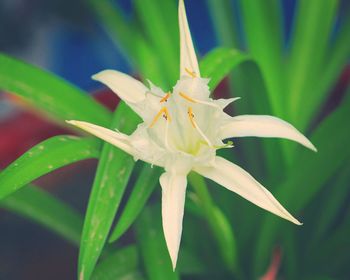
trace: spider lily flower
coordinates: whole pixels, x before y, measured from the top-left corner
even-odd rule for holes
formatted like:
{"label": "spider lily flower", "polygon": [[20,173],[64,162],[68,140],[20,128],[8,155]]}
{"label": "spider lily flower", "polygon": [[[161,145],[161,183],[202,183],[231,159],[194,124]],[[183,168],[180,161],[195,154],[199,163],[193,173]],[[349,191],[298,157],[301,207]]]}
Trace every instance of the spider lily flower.
{"label": "spider lily flower", "polygon": [[232,117],[225,113],[223,109],[238,98],[213,100],[210,96],[208,84],[209,79],[201,77],[189,29],[183,0],[179,0],[180,57],[180,77],[172,92],[167,93],[150,82],[148,87],[128,75],[112,70],[105,70],[93,76],[94,79],[103,83],[111,89],[137,113],[144,120],[130,136],[89,123],[80,121],[67,121],[70,123],[112,144],[133,156],[135,160],[142,160],[153,165],[163,167],[165,171],[160,178],[160,183],[162,190],[162,215],[163,229],[168,250],[172,261],[173,269],[175,269],[181,237],[187,181],[187,174],[192,171],[212,180],[266,210],[296,224],[302,224],[295,218],[274,198],[272,194],[243,169],[221,157],[216,156],[216,149],[232,147],[229,142],[225,144],[223,140],[230,138],[247,136],[284,138],[295,141],[312,150],[317,151],[311,142],[289,123],[275,117],[270,116],[244,115]]}

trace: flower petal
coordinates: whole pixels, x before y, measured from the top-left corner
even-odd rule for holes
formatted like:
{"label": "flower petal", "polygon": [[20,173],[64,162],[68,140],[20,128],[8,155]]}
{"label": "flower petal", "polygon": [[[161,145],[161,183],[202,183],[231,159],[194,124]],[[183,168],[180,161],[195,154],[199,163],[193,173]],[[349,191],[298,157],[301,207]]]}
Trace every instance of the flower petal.
{"label": "flower petal", "polygon": [[178,254],[181,239],[182,229],[182,223],[184,212],[185,196],[186,192],[187,180],[186,175],[179,175],[175,173],[170,172],[166,172],[161,175],[160,179],[160,183],[162,188],[162,213],[163,229],[168,250],[171,258],[173,269],[175,270]]}
{"label": "flower petal", "polygon": [[193,44],[188,24],[185,7],[183,0],[179,0],[179,11],[178,9],[179,17],[180,43],[180,77],[184,75],[191,76],[188,72],[192,72],[199,78],[200,74],[198,63]]}
{"label": "flower petal", "polygon": [[94,135],[99,138],[119,148],[125,152],[135,156],[135,151],[133,147],[129,144],[129,136],[126,135],[109,129],[86,122],[80,121],[71,120],[69,121],[65,121],[68,123],[78,127],[84,130],[89,133]]}
{"label": "flower petal", "polygon": [[314,151],[318,151],[317,150],[314,145],[302,134],[294,127],[290,124],[276,117],[265,115],[242,115],[231,118],[221,126],[220,131],[220,136],[222,139],[234,137],[244,137],[248,136],[261,137],[270,137],[283,138],[295,141]]}
{"label": "flower petal", "polygon": [[240,97],[234,97],[236,98],[220,99],[213,100],[215,104],[216,104],[222,109],[226,108],[228,105],[240,99]]}
{"label": "flower petal", "polygon": [[120,98],[128,103],[137,103],[143,101],[145,98],[145,94],[148,90],[146,86],[139,81],[126,74],[113,70],[104,70],[92,76],[92,79],[96,80],[101,82],[107,86],[120,97]]}
{"label": "flower petal", "polygon": [[302,224],[296,219],[275,199],[271,193],[258,182],[248,173],[245,170],[221,157],[216,157],[215,162],[211,166],[195,167],[194,171],[216,182],[226,188],[234,192],[258,206],[298,225]]}

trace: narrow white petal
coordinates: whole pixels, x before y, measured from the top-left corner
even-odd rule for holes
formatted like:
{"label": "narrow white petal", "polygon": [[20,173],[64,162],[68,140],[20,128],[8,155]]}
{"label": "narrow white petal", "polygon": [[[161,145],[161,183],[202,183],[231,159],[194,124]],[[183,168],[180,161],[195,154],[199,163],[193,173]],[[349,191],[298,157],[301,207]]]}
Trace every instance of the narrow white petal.
{"label": "narrow white petal", "polygon": [[129,143],[129,136],[109,129],[86,122],[80,121],[71,120],[66,122],[80,128],[85,131],[109,143],[134,156],[135,156],[135,152],[133,148]]}
{"label": "narrow white petal", "polygon": [[230,104],[240,99],[240,97],[235,97],[237,98],[220,99],[218,99],[214,100],[214,103],[218,105],[219,107],[223,109],[227,107]]}
{"label": "narrow white petal", "polygon": [[96,80],[101,82],[110,88],[114,92],[123,100],[129,103],[136,103],[140,102],[144,100],[146,91],[149,89],[139,81],[126,74],[113,70],[104,70],[92,76],[92,79]]}
{"label": "narrow white petal", "polygon": [[258,206],[298,225],[302,224],[290,214],[274,197],[271,193],[258,182],[247,172],[238,166],[220,157],[216,157],[215,161],[211,167],[198,167],[194,168],[194,171],[216,182],[226,188],[234,192]]}
{"label": "narrow white petal", "polygon": [[179,17],[180,43],[180,77],[184,75],[191,76],[187,71],[193,72],[199,78],[200,74],[198,63],[193,44],[188,24],[185,7],[183,0],[179,0],[179,11],[178,9]]}
{"label": "narrow white petal", "polygon": [[173,269],[175,270],[181,238],[182,230],[182,224],[184,212],[185,195],[186,193],[187,179],[185,175],[179,175],[175,173],[166,172],[161,175],[160,179],[160,183],[162,188],[162,213],[163,229],[168,250],[171,258]]}
{"label": "narrow white petal", "polygon": [[249,136],[258,137],[268,137],[283,138],[295,141],[314,151],[318,151],[317,150],[314,145],[301,133],[294,127],[290,124],[276,117],[265,115],[243,115],[239,116],[233,117],[228,121],[225,124],[221,126],[220,131],[220,135],[222,139],[234,137],[245,137]]}

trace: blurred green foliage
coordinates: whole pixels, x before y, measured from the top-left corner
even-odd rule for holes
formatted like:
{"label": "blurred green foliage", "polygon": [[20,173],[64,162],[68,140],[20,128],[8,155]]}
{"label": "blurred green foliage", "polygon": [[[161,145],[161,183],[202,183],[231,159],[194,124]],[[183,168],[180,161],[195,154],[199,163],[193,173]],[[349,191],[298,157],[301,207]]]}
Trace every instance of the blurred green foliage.
{"label": "blurred green foliage", "polygon": [[[283,140],[253,139],[236,140],[234,149],[222,151],[223,155],[242,165],[273,191],[281,202],[305,223],[298,227],[261,210],[223,189],[210,187],[213,183],[191,175],[186,204],[186,216],[178,269],[172,271],[162,232],[159,205],[148,201],[157,183],[153,178],[161,171],[147,167],[136,165],[129,156],[108,144],[86,138],[78,139],[55,137],[33,148],[0,173],[0,198],[7,197],[0,206],[37,221],[76,244],[79,239],[81,219],[72,209],[49,195],[31,187],[15,192],[40,176],[60,167],[82,159],[98,157],[99,163],[85,218],[80,244],[79,273],[83,279],[257,279],[267,271],[271,259],[279,249],[283,257],[278,272],[282,279],[349,279],[350,244],[349,169],[350,150],[347,145],[350,134],[349,118],[350,112],[349,91],[336,100],[331,91],[349,60],[350,46],[350,11],[345,10],[340,18],[339,0],[314,0],[297,2],[293,31],[287,48],[283,28],[282,0],[238,0],[235,6],[228,0],[206,0],[220,47],[207,54],[201,63],[201,72],[212,78],[211,85],[212,90],[228,75],[230,95],[243,97],[241,101],[234,103],[234,112],[276,115],[290,122],[309,136],[320,152],[315,154]],[[89,0],[91,9],[113,41],[135,67],[143,80],[148,79],[167,90],[176,82],[179,60],[178,46],[177,5],[176,0],[134,0],[134,18],[126,20],[117,4],[107,0]],[[22,97],[34,106],[59,122],[69,119],[79,119],[115,128],[130,133],[139,121],[123,102],[112,115],[73,86],[53,75],[4,55],[0,55],[0,88]],[[125,246],[119,239],[130,226],[135,235],[132,245]],[[113,233],[109,236],[116,213],[118,218]],[[328,101],[338,104],[328,111]],[[124,208],[119,207],[122,199],[128,202]],[[131,189],[131,195],[124,194],[126,187]],[[113,245],[105,244],[108,236]],[[159,187],[153,194],[159,198]]]}

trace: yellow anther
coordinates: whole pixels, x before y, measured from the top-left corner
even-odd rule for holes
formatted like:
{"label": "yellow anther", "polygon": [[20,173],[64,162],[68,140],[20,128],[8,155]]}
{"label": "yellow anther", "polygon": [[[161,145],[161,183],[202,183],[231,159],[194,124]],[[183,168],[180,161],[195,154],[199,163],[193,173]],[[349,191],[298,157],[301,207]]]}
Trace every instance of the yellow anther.
{"label": "yellow anther", "polygon": [[197,103],[196,100],[193,99],[187,95],[182,92],[180,92],[179,95],[188,101],[193,103]]}
{"label": "yellow anther", "polygon": [[196,78],[197,77],[195,72],[190,70],[187,68],[185,68],[185,70],[192,78]]}
{"label": "yellow anther", "polygon": [[160,101],[160,103],[167,102],[167,100],[168,100],[170,96],[170,92],[168,92]]}
{"label": "yellow anther", "polygon": [[162,114],[164,119],[170,122],[171,121],[169,113],[166,107],[163,107],[157,114],[153,120],[149,127],[153,127],[160,117]]}
{"label": "yellow anther", "polygon": [[194,116],[193,111],[191,107],[189,107],[188,110],[188,115],[191,123],[194,128],[196,128],[196,125],[194,121]]}

